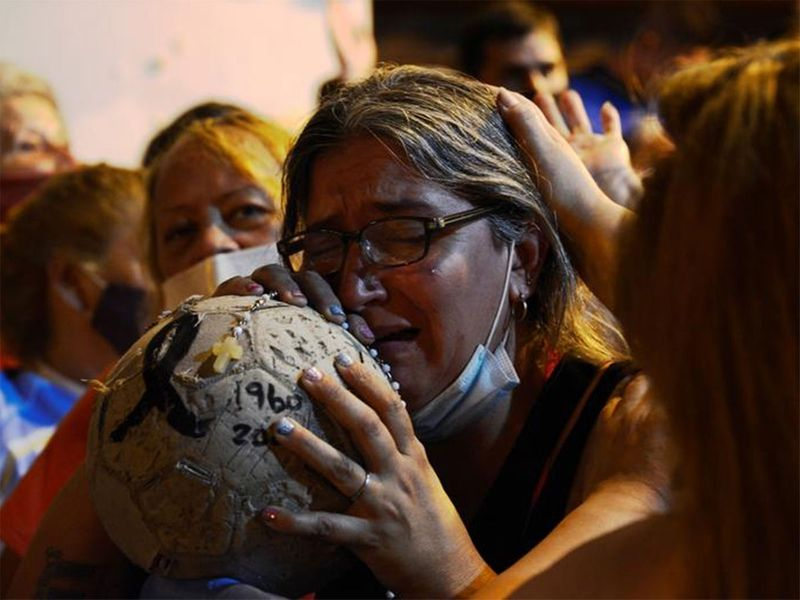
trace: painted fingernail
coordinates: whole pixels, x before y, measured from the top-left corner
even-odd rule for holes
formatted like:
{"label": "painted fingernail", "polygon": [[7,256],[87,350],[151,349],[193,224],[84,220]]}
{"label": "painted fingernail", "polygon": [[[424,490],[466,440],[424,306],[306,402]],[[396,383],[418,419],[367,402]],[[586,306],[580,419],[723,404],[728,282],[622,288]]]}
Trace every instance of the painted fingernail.
{"label": "painted fingernail", "polygon": [[246,289],[250,293],[254,294],[259,295],[264,293],[264,289],[263,286],[257,283],[250,283],[252,284],[248,284]]}
{"label": "painted fingernail", "polygon": [[321,372],[315,367],[310,367],[304,371],[303,376],[307,381],[313,382],[317,382],[321,380],[323,376]]}
{"label": "painted fingernail", "polygon": [[261,515],[264,520],[268,522],[274,522],[278,518],[279,514],[278,509],[272,507],[268,507],[262,511]]}
{"label": "painted fingernail", "polygon": [[359,323],[357,326],[357,331],[360,337],[369,343],[370,342],[374,341],[375,337],[369,326],[364,323]]}
{"label": "painted fingernail", "polygon": [[342,317],[346,315],[342,307],[336,304],[329,306],[329,313],[334,316],[338,316]]}
{"label": "painted fingernail", "polygon": [[294,429],[295,427],[294,423],[290,420],[284,417],[278,421],[275,430],[278,434],[285,436],[289,435]]}
{"label": "painted fingernail", "polygon": [[345,368],[350,367],[353,363],[353,359],[347,353],[341,352],[336,355],[335,360],[337,365]]}

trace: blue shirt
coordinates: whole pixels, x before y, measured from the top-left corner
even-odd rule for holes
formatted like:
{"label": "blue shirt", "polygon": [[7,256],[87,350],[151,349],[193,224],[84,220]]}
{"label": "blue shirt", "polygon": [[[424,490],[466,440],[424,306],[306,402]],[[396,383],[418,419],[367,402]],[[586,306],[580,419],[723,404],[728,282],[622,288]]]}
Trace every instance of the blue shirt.
{"label": "blue shirt", "polygon": [[69,389],[54,382],[33,371],[0,372],[0,504],[9,495],[17,483],[27,471],[48,442],[57,425],[72,407],[80,394],[77,389]]}

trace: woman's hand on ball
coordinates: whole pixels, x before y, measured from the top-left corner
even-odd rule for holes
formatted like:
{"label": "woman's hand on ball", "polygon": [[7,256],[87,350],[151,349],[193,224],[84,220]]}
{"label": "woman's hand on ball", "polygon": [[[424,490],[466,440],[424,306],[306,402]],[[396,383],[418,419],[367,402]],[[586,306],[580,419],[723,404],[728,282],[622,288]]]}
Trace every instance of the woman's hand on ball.
{"label": "woman's hand on ball", "polygon": [[330,542],[347,546],[363,560],[383,584],[402,596],[452,597],[493,574],[473,546],[464,526],[428,460],[423,446],[416,437],[404,402],[378,372],[341,354],[336,360],[336,367],[347,387],[313,368],[304,372],[300,384],[349,432],[366,465],[361,466],[295,422],[283,418],[275,428],[276,438],[282,446],[292,451],[327,479],[344,495],[354,500],[346,514],[318,512],[294,513],[275,507],[266,508],[263,515],[269,526],[282,532],[318,537]]}
{"label": "woman's hand on ball", "polygon": [[214,296],[235,295],[260,295],[264,293],[274,292],[278,301],[300,307],[310,306],[331,322],[344,326],[360,341],[365,344],[371,344],[375,339],[374,335],[364,319],[358,314],[347,314],[327,281],[314,271],[292,272],[279,264],[270,264],[259,268],[248,277],[236,276],[225,281],[214,291]]}

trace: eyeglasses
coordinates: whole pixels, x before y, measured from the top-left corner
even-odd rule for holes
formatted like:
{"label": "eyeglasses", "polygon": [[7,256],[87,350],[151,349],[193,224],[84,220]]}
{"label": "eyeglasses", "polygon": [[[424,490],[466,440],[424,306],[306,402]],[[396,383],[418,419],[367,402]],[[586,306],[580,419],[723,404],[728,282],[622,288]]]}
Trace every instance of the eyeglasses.
{"label": "eyeglasses", "polygon": [[477,208],[437,218],[417,217],[389,217],[372,221],[358,231],[346,232],[324,229],[305,231],[279,241],[277,245],[278,251],[287,261],[294,271],[315,271],[322,275],[328,275],[338,272],[343,267],[350,243],[355,242],[360,246],[362,256],[374,264],[385,267],[394,267],[408,265],[422,260],[428,253],[432,235],[457,225],[461,225],[483,217],[497,210],[498,206]]}

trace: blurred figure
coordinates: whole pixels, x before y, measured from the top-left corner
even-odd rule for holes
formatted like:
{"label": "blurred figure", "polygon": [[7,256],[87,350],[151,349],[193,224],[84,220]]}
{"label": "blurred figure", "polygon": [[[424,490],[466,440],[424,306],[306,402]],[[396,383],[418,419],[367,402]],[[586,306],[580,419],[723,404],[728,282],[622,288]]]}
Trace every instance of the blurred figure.
{"label": "blurred figure", "polygon": [[0,62],[0,221],[5,220],[8,209],[29,194],[46,178],[75,165],[69,150],[68,134],[52,90],[45,81],[6,62]]}
{"label": "blurred figure", "polygon": [[[182,114],[155,136],[144,153],[143,161],[148,168],[146,181],[147,203],[145,220],[147,264],[161,296],[160,306],[170,307],[192,294],[210,294],[221,281],[237,273],[246,274],[275,257],[274,242],[282,221],[280,208],[281,170],[290,139],[289,134],[274,124],[233,105],[210,102],[193,107]],[[3,557],[11,562],[14,555],[24,555],[41,519],[51,502],[83,461],[93,396],[91,390],[80,399],[38,461],[0,511],[0,537],[8,546]],[[78,499],[69,506],[86,512],[90,524],[99,523],[93,513],[85,483],[81,478]],[[15,564],[5,570],[4,579],[16,568]]]}
{"label": "blurred figure", "polygon": [[480,14],[466,30],[461,41],[461,64],[464,72],[486,83],[507,88],[532,98],[538,91],[555,95],[567,90],[568,84],[568,75],[557,21],[554,15],[545,9],[522,2],[506,2],[492,5]]}
{"label": "blurred figure", "polygon": [[[549,198],[583,275],[596,293],[611,300],[630,337],[634,354],[652,378],[652,388],[666,408],[679,454],[677,476],[682,484],[673,515],[647,519],[590,543],[544,572],[526,558],[496,580],[483,597],[587,596],[587,581],[595,597],[717,597],[798,598],[800,535],[800,432],[798,364],[800,245],[800,43],[796,40],[729,51],[707,64],[693,66],[668,79],[660,94],[660,112],[675,149],[649,179],[638,216],[604,197],[556,131],[546,125],[545,116],[522,98],[501,92],[499,103],[504,116],[535,164],[536,172],[552,183]],[[595,277],[600,273],[618,272],[618,277]]]}
{"label": "blurred figure", "polygon": [[282,161],[289,144],[289,136],[281,128],[242,110],[213,119],[202,119],[187,126],[171,147],[154,160],[148,171],[150,266],[157,281],[162,282],[211,256],[271,244],[277,240],[281,228],[280,197],[280,176]]}
{"label": "blurred figure", "polygon": [[147,280],[142,267],[139,237],[145,194],[139,173],[98,164],[55,176],[30,198],[14,208],[2,234],[0,281],[3,290],[0,328],[4,344],[20,362],[19,370],[0,373],[0,463],[2,467],[0,499],[4,499],[46,444],[56,426],[84,390],[84,381],[98,376],[102,369],[114,362],[141,333],[147,317]]}
{"label": "blurred figure", "polygon": [[532,100],[538,92],[558,97],[570,87],[578,92],[585,103],[592,129],[597,132],[605,130],[599,112],[606,101],[612,102],[619,112],[623,136],[627,138],[634,129],[640,116],[623,83],[603,71],[576,75],[568,70],[558,22],[554,14],[540,6],[517,0],[488,3],[487,8],[478,14],[462,35],[460,52],[462,70],[484,82],[518,92]]}

